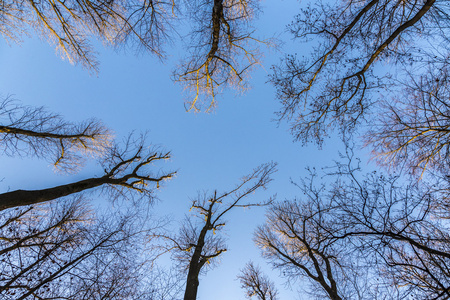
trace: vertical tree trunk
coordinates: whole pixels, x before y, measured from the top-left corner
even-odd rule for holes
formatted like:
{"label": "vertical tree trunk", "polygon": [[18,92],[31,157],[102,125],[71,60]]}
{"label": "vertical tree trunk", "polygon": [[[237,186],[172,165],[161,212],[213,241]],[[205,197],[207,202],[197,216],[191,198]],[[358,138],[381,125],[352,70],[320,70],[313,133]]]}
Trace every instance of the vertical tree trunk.
{"label": "vertical tree trunk", "polygon": [[190,268],[187,279],[185,292],[184,299],[185,300],[196,300],[199,282],[198,278],[199,272],[200,271],[198,267],[199,266],[194,266],[191,264],[193,267],[191,273],[191,268]]}
{"label": "vertical tree trunk", "polygon": [[203,249],[205,239],[209,224],[206,224],[202,229],[198,238],[193,255],[190,262],[185,291],[184,300],[196,300],[199,283],[199,273],[201,269],[205,262],[202,258],[201,253]]}

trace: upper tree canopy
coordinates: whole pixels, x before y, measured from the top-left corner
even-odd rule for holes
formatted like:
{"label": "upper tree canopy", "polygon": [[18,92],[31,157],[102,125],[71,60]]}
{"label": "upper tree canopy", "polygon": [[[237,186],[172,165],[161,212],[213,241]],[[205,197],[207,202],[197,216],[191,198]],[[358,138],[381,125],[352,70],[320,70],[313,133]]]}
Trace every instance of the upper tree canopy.
{"label": "upper tree canopy", "polygon": [[[370,126],[361,131],[364,136],[364,143],[369,146],[379,163],[396,167],[405,166],[411,171],[420,173],[427,168],[438,168],[447,155],[448,109],[446,101],[448,80],[448,53],[449,3],[443,0],[405,1],[374,0],[370,1],[348,0],[331,4],[319,2],[304,8],[288,28],[297,39],[314,41],[314,49],[310,54],[300,57],[288,54],[279,66],[274,66],[271,81],[277,89],[277,95],[282,104],[279,117],[290,121],[295,138],[304,142],[315,141],[319,143],[335,128],[345,132],[351,131],[367,121]],[[0,31],[6,39],[18,42],[24,34],[37,33],[56,45],[63,57],[94,71],[99,69],[91,38],[97,38],[114,47],[129,46],[164,57],[164,44],[178,35],[176,28],[186,20],[190,28],[185,39],[187,53],[174,72],[173,80],[179,82],[189,91],[186,101],[186,110],[212,109],[216,104],[216,95],[226,88],[245,90],[248,86],[249,71],[261,61],[261,45],[267,45],[271,41],[258,39],[252,22],[260,9],[258,0],[198,0],[185,3],[177,1],[142,1],[128,0],[103,2],[95,1],[21,1],[3,1],[0,13]]]}
{"label": "upper tree canopy", "polygon": [[279,66],[274,67],[271,81],[277,89],[277,95],[283,106],[278,117],[291,121],[292,132],[296,139],[304,142],[315,141],[320,143],[336,128],[343,132],[351,131],[362,124],[369,125],[369,133],[363,128],[366,144],[372,147],[374,156],[383,164],[387,160],[390,165],[397,166],[405,165],[412,171],[429,167],[438,167],[448,151],[447,137],[449,119],[446,100],[448,81],[447,77],[449,45],[448,41],[449,5],[447,1],[431,0],[423,1],[383,0],[361,1],[349,0],[331,4],[317,3],[302,10],[288,28],[297,39],[315,41],[313,53],[304,56],[288,55]]}
{"label": "upper tree canopy", "polygon": [[[292,122],[292,132],[299,141],[321,143],[335,128],[345,135],[357,132],[381,164],[420,173],[429,168],[448,171],[449,137],[448,47],[449,3],[443,0],[345,0],[332,4],[316,3],[303,10],[289,27],[296,39],[313,40],[315,47],[311,55],[286,57],[279,66],[274,67],[271,80],[283,105],[278,117]],[[34,296],[43,291],[47,297],[76,297],[93,282],[101,284],[86,293],[85,300],[117,291],[116,298],[144,299],[136,282],[146,282],[150,277],[141,276],[142,265],[135,259],[142,253],[137,238],[143,232],[146,240],[157,235],[149,229],[139,230],[139,213],[102,220],[89,214],[82,192],[102,186],[111,198],[137,196],[151,201],[161,181],[173,177],[174,173],[155,170],[153,163],[171,158],[169,153],[146,147],[143,139],[130,137],[122,145],[115,145],[110,131],[99,121],[70,123],[42,108],[30,108],[7,100],[0,103],[0,154],[44,157],[61,171],[74,171],[88,154],[100,158],[103,174],[60,186],[30,191],[19,190],[0,193],[0,284],[11,298]],[[306,278],[312,285],[313,296],[332,299],[417,298],[450,298],[450,258],[448,177],[435,178],[433,184],[415,181],[405,185],[399,178],[372,173],[360,175],[350,162],[337,166],[330,180],[314,184],[317,176],[314,172],[299,185],[303,197],[270,204],[266,224],[258,228],[254,239],[264,255],[291,282]],[[260,46],[268,42],[255,37],[252,21],[257,14],[259,1],[222,0],[164,1],[113,0],[109,1],[8,1],[0,4],[0,33],[10,41],[19,41],[24,33],[37,33],[56,45],[62,56],[97,73],[99,65],[90,39],[97,38],[114,47],[132,46],[164,58],[164,43],[176,36],[176,25],[185,15],[192,28],[188,35],[186,54],[172,78],[192,92],[187,101],[188,111],[214,108],[217,93],[226,87],[246,89],[248,72],[260,62]],[[267,184],[275,166],[269,163],[257,169],[233,190],[222,194],[214,193],[193,201],[192,208],[201,218],[199,222],[185,221],[177,237],[164,236],[170,241],[170,249],[187,271],[185,299],[196,299],[200,275],[205,266],[227,250],[219,233],[225,222],[223,218],[232,208],[252,206],[262,202],[245,203],[240,200]],[[250,263],[239,278],[248,298],[274,299],[278,297],[274,284]],[[165,291],[160,288],[145,292],[151,300]],[[71,201],[67,198],[51,201],[70,195],[78,195]]]}
{"label": "upper tree canopy", "polygon": [[168,42],[172,42],[179,34],[175,29],[186,20],[192,29],[186,39],[185,46],[189,49],[187,55],[176,69],[173,79],[181,83],[189,91],[186,102],[188,110],[211,109],[215,107],[216,96],[225,88],[231,87],[239,91],[245,90],[248,85],[247,77],[250,70],[261,61],[260,46],[269,42],[257,39],[251,23],[259,9],[259,0],[198,0],[186,2],[161,0],[157,1],[124,0],[114,1],[80,1],[76,0],[62,1],[38,1],[28,0],[24,2],[10,0],[2,3],[0,11],[0,33],[9,41],[20,42],[23,35],[31,33],[37,34],[55,45],[60,55],[73,63],[79,63],[92,72],[98,72],[99,68],[95,50],[92,45],[92,39],[96,38],[115,48],[130,46],[141,52],[149,52],[161,58],[165,57],[164,45]]}

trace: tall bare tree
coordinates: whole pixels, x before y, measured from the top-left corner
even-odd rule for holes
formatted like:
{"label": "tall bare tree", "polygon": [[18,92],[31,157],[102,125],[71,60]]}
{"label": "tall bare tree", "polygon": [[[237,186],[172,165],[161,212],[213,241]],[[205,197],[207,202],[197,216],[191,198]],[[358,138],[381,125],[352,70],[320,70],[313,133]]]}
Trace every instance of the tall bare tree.
{"label": "tall bare tree", "polygon": [[[280,65],[275,67],[271,79],[277,90],[277,95],[282,105],[278,118],[290,121],[292,132],[296,139],[304,142],[315,141],[320,144],[335,129],[342,131],[361,129],[360,133],[366,133],[365,128],[371,128],[366,143],[375,149],[375,154],[388,160],[387,164],[400,164],[406,154],[409,161],[407,167],[413,168],[431,166],[446,150],[442,143],[445,130],[435,129],[445,127],[445,119],[441,118],[445,111],[440,111],[445,105],[445,87],[439,83],[441,78],[445,81],[448,64],[448,25],[450,20],[446,1],[435,0],[423,1],[383,0],[361,1],[347,0],[331,4],[319,2],[304,8],[289,27],[296,39],[315,42],[311,54],[300,57],[288,54]],[[378,105],[385,97],[389,105]],[[429,142],[425,149],[419,149]],[[394,129],[385,131],[386,127]],[[434,120],[433,115],[439,119]]]}
{"label": "tall bare tree", "polygon": [[[326,240],[323,240],[321,226],[314,226],[317,221],[312,218],[313,213],[308,205],[300,205],[294,201],[285,202],[271,206],[268,217],[267,224],[258,228],[255,239],[257,244],[263,251],[263,256],[273,263],[275,267],[282,269],[284,275],[291,280],[295,280],[299,277],[304,276],[310,279],[314,287],[321,291],[325,291],[325,297],[335,300],[344,299],[339,284],[339,274],[344,274],[344,270],[341,267],[342,263],[336,259],[337,254],[341,249],[334,251],[329,246]],[[324,296],[321,292],[319,295]]]}
{"label": "tall bare tree", "polygon": [[[96,156],[105,173],[104,175],[50,188],[38,190],[19,190],[0,193],[0,294],[3,299],[145,299],[154,300],[157,296],[151,291],[162,288],[159,294],[166,293],[172,287],[158,286],[153,282],[147,282],[151,277],[153,263],[149,262],[155,253],[146,251],[149,238],[154,235],[147,226],[150,221],[142,215],[154,198],[154,191],[163,180],[171,178],[174,173],[150,170],[155,162],[168,159],[170,154],[145,145],[145,136],[130,135],[120,144],[113,143],[111,133],[99,121],[90,121],[80,124],[72,124],[65,121],[59,116],[48,112],[42,108],[25,107],[7,99],[0,105],[0,132],[2,152],[8,155],[28,155],[51,160],[57,168],[73,171],[79,167],[82,157],[91,154]],[[101,186],[108,198],[121,205],[120,199],[141,199],[123,211],[118,211],[102,217],[91,210],[83,192]]]}
{"label": "tall bare tree", "polygon": [[200,196],[192,203],[191,210],[197,211],[195,216],[201,221],[195,222],[190,218],[186,219],[180,230],[179,236],[173,237],[166,237],[170,242],[169,250],[173,252],[173,257],[179,264],[181,268],[187,272],[186,286],[184,296],[184,300],[196,300],[199,283],[199,277],[202,271],[205,272],[206,266],[211,265],[223,253],[227,250],[225,241],[219,233],[226,224],[224,218],[227,213],[236,208],[245,208],[268,205],[272,200],[264,202],[246,202],[245,199],[251,194],[260,189],[264,189],[271,180],[270,176],[275,172],[276,164],[274,163],[264,164],[253,170],[253,172],[242,178],[241,182],[235,188],[223,193],[219,193],[216,191],[211,195],[204,194]]}
{"label": "tall bare tree", "polygon": [[246,89],[248,85],[247,79],[249,71],[256,65],[260,63],[261,53],[259,49],[263,44],[269,45],[269,40],[264,41],[256,38],[251,23],[259,9],[259,0],[246,1],[240,0],[198,0],[190,2],[188,10],[194,23],[194,28],[190,35],[189,54],[178,68],[174,75],[175,80],[181,82],[195,96],[188,95],[194,99],[187,100],[187,109],[199,111],[206,104],[207,110],[213,109],[216,105],[216,95],[225,87],[231,87],[241,91]]}
{"label": "tall bare tree", "polygon": [[263,274],[259,267],[254,266],[253,262],[249,262],[245,267],[241,272],[241,273],[238,277],[241,283],[241,287],[246,291],[246,296],[251,300],[253,296],[260,300],[277,300],[278,291],[276,290],[275,285],[268,277]]}
{"label": "tall bare tree", "polygon": [[38,190],[18,190],[2,193],[0,195],[0,210],[21,206],[41,203],[102,186],[106,187],[106,191],[109,192],[112,198],[137,195],[151,200],[154,188],[159,188],[159,183],[174,176],[174,172],[153,174],[148,168],[157,161],[170,159],[170,153],[162,153],[145,146],[142,138],[134,139],[130,135],[125,143],[124,147],[117,145],[111,147],[101,162],[102,167],[104,168],[105,174],[100,177],[95,177],[50,188]]}
{"label": "tall bare tree", "polygon": [[231,87],[241,91],[245,90],[248,86],[247,78],[250,70],[260,62],[261,55],[260,46],[264,44],[269,45],[270,41],[256,38],[252,22],[259,10],[259,0],[207,0],[184,2],[169,0],[146,1],[132,0],[106,1],[54,1],[48,0],[39,2],[28,0],[24,2],[9,0],[3,1],[0,10],[0,34],[9,41],[20,42],[23,34],[36,33],[56,46],[60,55],[73,63],[80,63],[91,71],[98,72],[98,63],[91,39],[95,37],[116,48],[132,45],[139,51],[147,51],[162,58],[166,55],[163,46],[167,41],[172,41],[177,34],[174,28],[181,23],[183,11],[190,16],[188,21],[193,26],[188,38],[193,42],[187,44],[191,51],[174,73],[174,80],[181,82],[188,90],[193,92],[187,102],[188,109],[200,110],[204,103],[208,103],[208,110],[216,106],[216,95],[225,87]]}
{"label": "tall bare tree", "polygon": [[141,255],[145,249],[145,241],[150,235],[151,229],[142,226],[136,213],[120,216],[116,210],[114,218],[95,215],[85,200],[80,197],[75,197],[69,201],[58,201],[35,207],[30,206],[0,213],[0,294],[3,299],[121,299],[144,299],[145,289],[140,282],[146,268],[151,268],[150,258]]}
{"label": "tall bare tree", "polygon": [[449,279],[450,239],[447,219],[449,212],[443,214],[436,204],[449,202],[442,191],[437,191],[435,186],[426,187],[425,182],[401,183],[399,178],[376,173],[359,176],[357,168],[353,168],[351,163],[337,165],[333,173],[335,181],[328,177],[325,183],[314,184],[315,175],[304,181],[299,185],[304,196],[298,199],[285,201],[271,206],[266,224],[258,229],[255,238],[265,257],[289,279],[294,280],[301,277],[308,278],[313,285],[312,293],[318,298],[325,297],[331,299],[403,299],[408,296],[426,299],[444,299],[449,297],[450,285]]}
{"label": "tall bare tree", "polygon": [[163,55],[161,44],[167,39],[170,20],[173,16],[173,11],[175,7],[175,1],[137,1],[131,0],[109,1],[80,1],[76,0],[66,1],[35,1],[31,0],[23,1],[8,0],[2,2],[0,10],[0,32],[7,40],[19,42],[23,34],[27,34],[32,30],[55,45],[61,56],[72,62],[79,63],[90,70],[98,71],[98,64],[90,40],[94,36],[111,45],[119,47],[127,43],[135,44],[139,48],[149,51],[158,55]]}
{"label": "tall bare tree", "polygon": [[18,190],[0,193],[0,210],[45,202],[101,186],[107,187],[111,197],[130,196],[135,193],[151,199],[154,188],[159,186],[160,182],[173,176],[173,172],[161,172],[153,173],[149,167],[157,161],[170,159],[170,152],[163,152],[145,145],[145,136],[138,137],[131,135],[121,144],[113,143],[110,131],[98,121],[89,121],[79,124],[71,124],[58,115],[50,113],[41,107],[35,108],[21,106],[16,102],[5,99],[0,106],[0,151],[8,155],[28,155],[47,159],[53,162],[54,166],[64,171],[77,171],[89,153],[97,157],[105,173],[104,175],[49,188],[38,190]]}

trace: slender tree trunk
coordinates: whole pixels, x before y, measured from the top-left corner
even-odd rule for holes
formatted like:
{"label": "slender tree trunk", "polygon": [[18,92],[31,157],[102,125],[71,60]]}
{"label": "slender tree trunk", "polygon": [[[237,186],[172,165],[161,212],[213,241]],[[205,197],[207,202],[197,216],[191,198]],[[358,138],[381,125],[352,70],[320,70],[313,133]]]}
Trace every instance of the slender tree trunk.
{"label": "slender tree trunk", "polygon": [[205,239],[208,228],[208,223],[202,229],[198,238],[193,255],[190,262],[189,269],[187,277],[185,293],[184,300],[196,300],[199,283],[199,274],[201,269],[205,262],[202,260],[201,253],[203,249]]}

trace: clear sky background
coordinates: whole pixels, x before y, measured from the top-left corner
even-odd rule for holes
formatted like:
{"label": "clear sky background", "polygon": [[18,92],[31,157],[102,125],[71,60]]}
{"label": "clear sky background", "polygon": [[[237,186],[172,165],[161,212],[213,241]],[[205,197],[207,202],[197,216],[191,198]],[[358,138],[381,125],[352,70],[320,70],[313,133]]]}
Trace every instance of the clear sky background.
{"label": "clear sky background", "polygon": [[[170,215],[176,227],[190,207],[190,199],[203,190],[225,191],[231,188],[245,175],[260,164],[271,161],[278,162],[278,170],[268,190],[254,195],[253,200],[263,200],[276,193],[278,200],[295,197],[298,191],[289,181],[305,175],[305,166],[323,166],[331,164],[337,156],[337,141],[327,140],[323,151],[314,146],[302,147],[301,143],[294,143],[285,123],[279,125],[273,121],[275,111],[280,107],[275,97],[274,87],[267,83],[270,66],[278,62],[283,52],[307,53],[309,49],[298,43],[292,43],[291,36],[285,33],[285,27],[299,10],[299,2],[292,0],[262,2],[263,12],[257,22],[260,35],[269,36],[278,35],[285,43],[279,51],[267,52],[262,66],[252,73],[252,89],[240,97],[228,92],[220,97],[217,109],[212,113],[186,113],[183,103],[184,99],[181,86],[171,81],[171,73],[184,50],[178,45],[168,49],[169,58],[163,62],[148,54],[136,55],[131,51],[118,53],[111,49],[104,49],[101,44],[96,45],[100,66],[99,76],[92,75],[86,70],[62,60],[56,55],[53,47],[36,37],[24,37],[21,45],[9,45],[0,38],[0,92],[1,96],[12,95],[26,105],[47,107],[49,111],[59,113],[69,121],[80,121],[94,117],[100,119],[115,132],[117,138],[125,137],[131,131],[148,132],[148,141],[172,152],[172,161],[157,165],[166,170],[178,170],[178,175],[164,185],[157,195],[160,200],[155,206],[155,213],[159,215]],[[252,235],[256,225],[264,223],[264,209],[253,209],[243,211],[234,211],[227,216],[228,224],[225,230],[228,237],[229,250],[222,257],[220,265],[200,279],[199,299],[245,299],[236,276],[249,259],[259,263],[265,271],[270,271],[270,267],[265,265],[252,241]],[[47,162],[34,159],[0,157],[0,190],[31,189],[45,188],[102,174],[93,162],[74,175],[66,176],[55,174]],[[292,299],[292,293],[281,292],[281,299]],[[285,290],[281,280],[277,280],[279,291]],[[269,273],[276,279],[278,272]]]}

